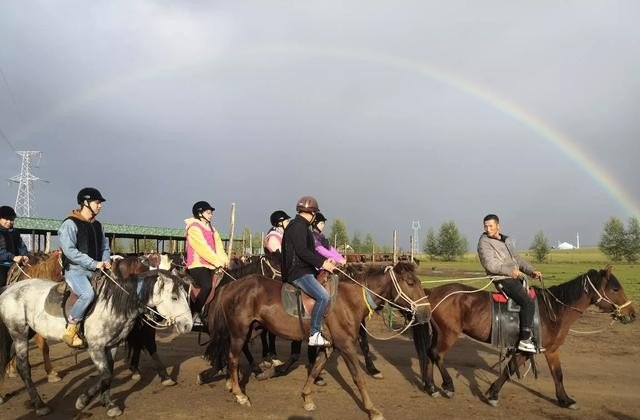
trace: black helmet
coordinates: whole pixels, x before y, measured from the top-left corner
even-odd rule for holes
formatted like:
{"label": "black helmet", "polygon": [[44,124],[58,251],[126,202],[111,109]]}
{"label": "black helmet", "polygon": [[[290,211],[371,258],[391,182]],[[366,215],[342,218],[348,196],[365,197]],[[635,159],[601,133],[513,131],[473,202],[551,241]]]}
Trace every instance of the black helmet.
{"label": "black helmet", "polygon": [[89,201],[98,200],[101,202],[107,201],[96,188],[89,187],[85,187],[78,192],[77,197],[77,203],[82,204],[85,200]]}
{"label": "black helmet", "polygon": [[318,212],[317,212],[313,223],[315,224],[313,225],[317,225],[317,223],[322,222],[326,222],[327,220],[325,216],[322,213]]}
{"label": "black helmet", "polygon": [[319,211],[319,206],[317,201],[314,197],[310,196],[303,196],[297,201],[296,208],[296,212],[302,212],[315,213]]}
{"label": "black helmet", "polygon": [[270,219],[271,224],[273,227],[277,227],[280,222],[290,219],[290,215],[289,217],[283,210],[277,210],[271,214]]}
{"label": "black helmet", "polygon": [[192,213],[195,218],[199,218],[200,213],[205,212],[203,211],[209,210],[214,211],[215,209],[208,202],[204,201],[198,201],[193,205],[192,209]]}
{"label": "black helmet", "polygon": [[14,220],[17,216],[13,208],[9,206],[0,206],[0,218],[10,220]]}

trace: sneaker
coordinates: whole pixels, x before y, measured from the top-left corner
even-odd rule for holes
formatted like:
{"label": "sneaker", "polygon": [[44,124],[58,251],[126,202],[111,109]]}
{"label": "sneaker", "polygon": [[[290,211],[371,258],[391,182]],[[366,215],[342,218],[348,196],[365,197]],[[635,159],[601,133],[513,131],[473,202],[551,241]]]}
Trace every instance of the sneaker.
{"label": "sneaker", "polygon": [[316,332],[316,333],[310,336],[309,338],[308,345],[311,346],[317,346],[321,347],[330,346],[330,342],[323,337],[320,332]]}
{"label": "sneaker", "polygon": [[528,339],[520,340],[518,346],[518,350],[525,352],[536,353],[536,349],[534,344],[530,338]]}
{"label": "sneaker", "polygon": [[195,313],[193,316],[193,326],[202,326],[203,324],[199,313]]}

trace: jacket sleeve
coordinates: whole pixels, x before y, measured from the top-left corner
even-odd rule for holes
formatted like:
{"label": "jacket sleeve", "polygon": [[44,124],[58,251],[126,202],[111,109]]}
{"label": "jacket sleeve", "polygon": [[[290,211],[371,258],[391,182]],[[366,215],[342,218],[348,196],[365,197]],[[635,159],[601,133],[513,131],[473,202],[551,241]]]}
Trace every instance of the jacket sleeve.
{"label": "jacket sleeve", "polygon": [[317,252],[324,257],[332,259],[335,261],[340,261],[344,260],[344,257],[333,247],[332,247],[328,249],[321,245],[316,244],[316,252]]}
{"label": "jacket sleeve", "polygon": [[10,262],[12,263],[15,256],[15,255],[8,251],[4,238],[4,237],[0,236],[0,262]]}
{"label": "jacket sleeve", "polygon": [[293,236],[292,241],[296,255],[302,260],[314,267],[321,267],[327,258],[317,253],[315,249],[311,249],[307,247],[307,235],[311,235],[313,234],[302,226],[299,227]]}
{"label": "jacket sleeve", "polygon": [[225,251],[223,243],[221,238],[217,231],[214,231],[214,239],[216,246],[216,253],[215,253],[217,260],[218,264],[213,264],[219,266],[224,266],[229,264],[230,260],[228,256]]}
{"label": "jacket sleeve", "polygon": [[95,271],[97,262],[88,255],[81,252],[77,249],[77,228],[74,222],[70,220],[65,220],[58,231],[58,238],[63,252],[66,258],[68,258],[72,263],[88,270]]}
{"label": "jacket sleeve", "polygon": [[520,256],[518,254],[514,254],[515,258],[518,263],[520,271],[530,276],[532,275],[535,270],[534,267],[525,260]]}
{"label": "jacket sleeve", "polygon": [[199,257],[215,267],[219,267],[225,265],[229,260],[223,249],[222,243],[218,235],[215,236],[217,252],[214,252],[206,241],[202,232],[198,227],[193,226],[187,229],[187,239],[194,250]]}
{"label": "jacket sleeve", "polygon": [[20,256],[26,256],[28,253],[28,249],[24,241],[23,241],[21,236],[19,236],[19,249],[18,251]]}
{"label": "jacket sleeve", "polygon": [[483,235],[478,242],[478,253],[481,264],[487,273],[491,275],[496,275],[511,276],[515,265],[509,261],[504,261],[498,257],[488,238]]}

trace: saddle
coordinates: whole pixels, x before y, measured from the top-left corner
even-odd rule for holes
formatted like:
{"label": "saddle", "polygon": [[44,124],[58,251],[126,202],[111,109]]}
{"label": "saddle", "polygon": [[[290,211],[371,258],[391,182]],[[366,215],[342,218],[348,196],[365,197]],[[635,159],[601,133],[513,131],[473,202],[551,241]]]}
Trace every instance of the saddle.
{"label": "saddle", "polygon": [[[221,280],[225,273],[221,272],[215,271],[211,278],[211,289],[203,307],[208,307],[208,306],[214,298],[216,289]],[[195,302],[198,295],[201,289],[194,285],[191,288],[190,301]]]}
{"label": "saddle", "polygon": [[[287,314],[295,317],[299,317],[303,319],[310,319],[311,312],[315,303],[314,299],[292,284],[288,283],[283,283],[281,289],[281,301],[284,309]],[[328,291],[330,298],[330,302],[324,315],[325,316],[330,312],[334,305],[337,297],[339,279],[337,275],[332,275],[328,272],[323,270],[317,276],[318,282]],[[301,307],[302,313],[298,314]]]}
{"label": "saddle", "polygon": [[[58,284],[52,286],[45,301],[45,312],[52,316],[63,318],[67,320],[71,308],[77,300],[78,296],[71,289],[65,281],[63,281]],[[105,278],[99,274],[101,273],[97,273],[91,278],[90,282],[95,292],[101,288]],[[94,300],[87,309],[85,316],[85,318],[93,311],[95,300],[94,296]]]}
{"label": "saddle", "polygon": [[[500,348],[504,348],[508,350],[516,349],[519,339],[520,327],[519,323],[521,307],[501,292],[492,293],[492,319],[491,344]],[[532,339],[539,351],[543,348],[541,338],[541,327],[538,304],[534,288],[529,288],[529,296],[533,298],[535,306],[532,333]]]}

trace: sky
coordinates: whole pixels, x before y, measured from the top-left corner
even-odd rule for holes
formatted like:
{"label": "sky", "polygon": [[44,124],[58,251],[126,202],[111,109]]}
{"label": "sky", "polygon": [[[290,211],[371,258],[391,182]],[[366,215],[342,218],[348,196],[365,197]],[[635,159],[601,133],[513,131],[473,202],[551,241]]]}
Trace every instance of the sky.
{"label": "sky", "polygon": [[[303,195],[314,195],[328,220],[343,219],[349,232],[371,233],[377,243],[390,245],[396,228],[400,246],[408,250],[413,221],[420,221],[419,241],[444,222],[453,220],[474,250],[486,213],[499,214],[503,231],[514,238],[519,249],[527,248],[537,232],[543,231],[552,245],[580,237],[581,246],[596,244],[609,217],[624,219],[640,214],[639,160],[640,154],[640,3],[636,1],[480,1],[325,1],[321,2],[275,1],[179,2],[161,1],[4,1],[0,3],[0,174],[5,180],[20,173],[19,150],[43,152],[34,174],[47,182],[35,183],[32,215],[62,219],[75,205],[76,192],[84,186],[96,186],[108,200],[99,218],[105,222],[180,227],[195,201],[208,200],[216,208],[213,223],[220,231],[228,232],[231,204],[236,204],[236,234],[246,225],[253,231],[266,231],[270,212],[281,208],[293,216],[296,200]],[[0,189],[0,202],[14,205],[18,185],[6,182]]]}

